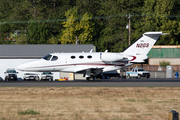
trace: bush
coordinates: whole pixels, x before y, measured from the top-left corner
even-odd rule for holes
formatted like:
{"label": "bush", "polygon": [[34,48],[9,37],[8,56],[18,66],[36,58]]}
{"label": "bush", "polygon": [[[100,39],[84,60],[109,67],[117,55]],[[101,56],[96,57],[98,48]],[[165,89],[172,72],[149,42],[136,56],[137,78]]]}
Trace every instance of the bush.
{"label": "bush", "polygon": [[165,67],[171,64],[170,63],[170,62],[162,60],[164,61],[160,62],[159,63],[161,67]]}
{"label": "bush", "polygon": [[28,110],[20,111],[17,113],[20,115],[32,114],[36,115],[34,114],[41,114],[37,111],[35,111],[31,109],[26,109]]}

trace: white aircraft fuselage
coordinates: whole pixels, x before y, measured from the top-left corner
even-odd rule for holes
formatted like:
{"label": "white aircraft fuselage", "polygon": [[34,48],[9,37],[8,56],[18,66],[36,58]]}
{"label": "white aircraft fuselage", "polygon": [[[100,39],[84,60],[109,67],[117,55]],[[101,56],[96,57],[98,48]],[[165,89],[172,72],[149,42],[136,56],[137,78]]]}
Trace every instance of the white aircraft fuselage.
{"label": "white aircraft fuselage", "polygon": [[129,59],[128,59],[124,57],[123,59],[123,55],[119,53],[111,53],[97,52],[85,53],[81,52],[83,53],[52,53],[38,60],[36,60],[22,64],[19,66],[18,67],[19,70],[26,71],[40,72],[49,71],[56,72],[60,71],[65,72],[80,72],[87,69],[87,68],[96,69],[102,69],[103,67],[103,72],[112,71],[112,70],[116,70],[127,65],[129,60],[132,60],[134,57],[129,56]]}
{"label": "white aircraft fuselage", "polygon": [[95,76],[103,72],[111,71],[115,70],[132,65],[134,63],[141,63],[148,58],[147,55],[150,50],[157,40],[162,34],[162,32],[146,32],[137,40],[131,45],[122,52],[120,53],[113,53],[105,51],[106,52],[92,52],[92,51],[84,53],[85,52],[79,53],[51,53],[38,60],[31,61],[20,65],[17,68],[22,71],[27,71],[40,72],[49,71],[56,72],[60,71],[64,72],[83,73],[87,80],[94,80]]}

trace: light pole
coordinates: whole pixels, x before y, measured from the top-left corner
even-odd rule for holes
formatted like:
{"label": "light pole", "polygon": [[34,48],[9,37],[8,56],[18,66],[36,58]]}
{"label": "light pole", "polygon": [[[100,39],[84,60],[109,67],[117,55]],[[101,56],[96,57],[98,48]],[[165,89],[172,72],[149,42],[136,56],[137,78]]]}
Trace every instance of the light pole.
{"label": "light pole", "polygon": [[130,39],[132,38],[130,38],[131,34],[131,16],[133,15],[128,14],[130,15],[125,15],[128,17],[129,21],[129,25],[125,27],[128,28],[129,28],[129,46],[131,43]]}

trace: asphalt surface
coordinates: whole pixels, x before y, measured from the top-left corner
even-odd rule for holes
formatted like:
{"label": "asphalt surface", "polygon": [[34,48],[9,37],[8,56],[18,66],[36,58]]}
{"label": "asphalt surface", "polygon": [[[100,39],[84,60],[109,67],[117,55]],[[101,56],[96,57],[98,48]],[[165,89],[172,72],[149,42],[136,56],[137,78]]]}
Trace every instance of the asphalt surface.
{"label": "asphalt surface", "polygon": [[92,81],[81,80],[69,81],[56,81],[52,82],[46,81],[0,81],[0,87],[180,87],[180,78],[168,78],[150,79],[143,78],[139,79],[120,79],[116,78],[118,79],[104,79]]}

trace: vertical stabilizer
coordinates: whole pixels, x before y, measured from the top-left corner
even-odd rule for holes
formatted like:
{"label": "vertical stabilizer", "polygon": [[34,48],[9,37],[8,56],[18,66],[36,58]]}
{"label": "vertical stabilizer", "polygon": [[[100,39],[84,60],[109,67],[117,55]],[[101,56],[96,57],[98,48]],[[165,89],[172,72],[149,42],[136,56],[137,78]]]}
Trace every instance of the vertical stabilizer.
{"label": "vertical stabilizer", "polygon": [[124,54],[139,55],[143,55],[148,54],[148,53],[153,46],[156,42],[158,38],[162,35],[162,32],[147,32],[145,33],[138,39],[136,41],[123,51]]}
{"label": "vertical stabilizer", "polygon": [[147,54],[148,54],[150,50],[156,42],[158,38],[162,35],[162,32],[147,32],[145,33],[138,39],[132,44],[122,52],[125,55],[135,56],[134,58],[136,57],[137,58],[132,60],[132,62],[143,62],[146,58],[147,60]]}

